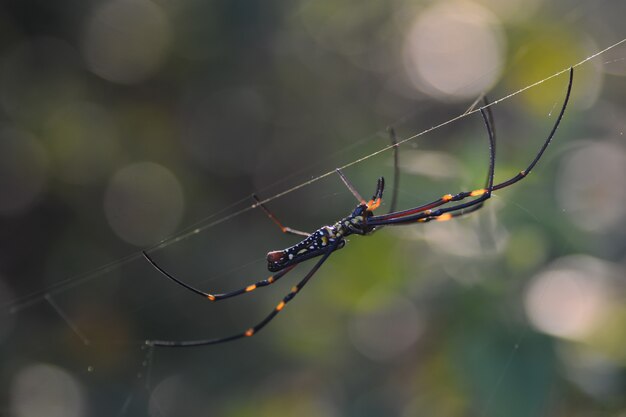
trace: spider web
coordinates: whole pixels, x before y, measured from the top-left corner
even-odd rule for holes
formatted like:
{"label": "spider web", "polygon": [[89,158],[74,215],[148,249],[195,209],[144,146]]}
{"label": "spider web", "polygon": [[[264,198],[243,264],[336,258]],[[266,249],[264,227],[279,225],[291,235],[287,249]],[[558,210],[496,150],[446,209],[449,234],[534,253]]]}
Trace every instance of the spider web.
{"label": "spider web", "polygon": [[[64,308],[63,299],[73,290],[81,286],[81,297],[86,300],[97,297],[103,286],[103,279],[116,271],[127,270],[124,275],[140,270],[137,260],[141,258],[141,252],[135,252],[105,264],[89,272],[67,277],[44,288],[12,300],[4,305],[14,316],[28,309],[50,309],[55,315],[54,320],[62,320],[73,335],[95,356],[107,356],[101,351],[120,349],[127,355],[127,365],[137,382],[137,386],[129,391],[125,385],[121,390],[126,394],[122,403],[111,407],[119,410],[119,415],[133,415],[138,404],[150,403],[152,415],[168,415],[167,404],[161,407],[160,403],[149,399],[150,391],[166,390],[168,398],[188,395],[180,390],[186,386],[174,377],[168,376],[163,368],[180,358],[180,353],[142,347],[142,341],[126,337],[121,333],[111,330],[112,337],[108,337],[106,327],[102,332],[105,338],[93,340],[89,331],[85,331],[85,326],[77,316]],[[181,245],[177,256],[189,248],[188,239],[213,231],[212,238],[227,230],[230,222],[258,210],[257,204],[252,204],[248,195],[156,244],[150,250],[162,249]],[[488,391],[488,399],[482,410],[482,415],[489,415],[495,399],[502,401],[509,393],[502,393],[502,385],[514,365],[523,366],[524,362],[517,359],[521,347],[534,348],[544,340],[528,342],[536,337],[527,330],[514,329],[511,336],[502,341],[508,353],[504,359],[499,374],[491,378],[492,383]],[[250,359],[249,346],[222,350],[218,353],[204,350],[183,354],[188,356],[181,367],[185,372],[194,373],[190,365],[206,356],[221,355],[231,367],[234,355],[244,357],[240,368],[228,370],[232,377],[244,379],[254,379],[268,371],[267,367],[260,366],[252,372],[246,368],[258,360]],[[333,169],[263,198],[262,204],[276,203],[284,197],[298,195],[299,191],[313,189],[337,174]],[[134,295],[127,296],[139,306],[136,311],[141,313],[152,305],[168,300],[166,295],[152,301],[153,293],[144,286],[124,281]],[[420,132],[399,140],[400,145],[411,143],[422,137],[440,130],[478,112],[479,108],[472,106],[469,110]],[[241,273],[246,276],[249,270],[258,266],[258,258],[238,263],[237,267],[226,270],[222,267],[216,267],[216,273],[207,274],[212,278],[203,280],[202,285]],[[493,101],[490,106],[498,105],[526,91],[534,88],[567,72],[570,67],[566,67],[561,70]],[[361,165],[382,155],[389,154],[394,146],[386,145],[341,165],[343,170]],[[82,377],[96,379],[96,385],[103,384],[108,376],[98,372],[106,367],[106,363],[87,366]],[[385,135],[377,131],[338,153],[351,155],[364,144]],[[577,68],[623,44],[626,39],[622,39],[608,47],[572,65]],[[498,352],[488,352],[489,346],[464,346],[469,352],[476,348],[477,355],[488,354],[497,356]],[[234,307],[217,311],[216,316],[239,315],[232,312],[242,303],[233,300]],[[229,319],[224,325],[210,330],[222,333],[231,331],[232,327]],[[190,309],[184,316],[188,320],[198,319],[196,312],[201,310]],[[272,190],[285,183],[285,179],[258,191]],[[391,124],[395,127],[401,127],[411,116],[407,116]],[[285,326],[297,326],[301,324],[286,319]],[[401,191],[408,194],[413,191],[402,185]],[[172,263],[168,269],[179,268],[180,264]],[[123,380],[127,376],[113,375],[115,379]],[[198,331],[204,333],[206,328],[200,324]],[[187,270],[182,275],[190,276],[194,272]],[[171,295],[172,299],[185,300],[177,295]],[[96,317],[88,324],[97,323],[100,318]],[[215,370],[224,372],[217,363]],[[616,62],[622,58],[618,58],[604,63]],[[179,316],[173,316],[172,321],[179,320]],[[274,395],[268,387],[267,395]],[[156,368],[155,363],[166,364]],[[307,387],[306,376],[302,385]],[[268,380],[268,386],[276,381]],[[260,351],[259,356],[268,352]],[[287,179],[296,175],[292,173]],[[214,383],[218,382],[208,377]],[[160,382],[155,386],[155,380]]]}

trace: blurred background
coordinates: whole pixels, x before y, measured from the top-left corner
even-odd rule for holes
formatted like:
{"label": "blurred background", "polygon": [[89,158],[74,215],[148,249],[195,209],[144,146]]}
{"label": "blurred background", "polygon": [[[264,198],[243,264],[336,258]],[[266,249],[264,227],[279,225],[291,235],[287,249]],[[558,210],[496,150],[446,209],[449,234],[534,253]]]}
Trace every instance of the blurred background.
{"label": "blurred background", "polygon": [[[276,285],[214,305],[163,278],[139,254],[146,247],[163,267],[190,284],[212,292],[228,291],[267,277],[265,253],[295,244],[298,237],[283,235],[260,210],[250,210],[252,192],[266,199],[388,146],[387,126],[393,125],[402,140],[462,114],[485,91],[493,101],[565,69],[624,38],[624,1],[472,0],[365,2],[361,1],[77,0],[6,0],[0,6],[0,304],[0,415],[17,416],[452,416],[626,416],[626,186],[625,102],[626,46],[621,45],[576,68],[572,99],[551,147],[528,179],[497,192],[481,212],[449,222],[387,228],[368,238],[355,237],[329,259],[302,293],[256,337],[221,345],[191,349],[142,349],[144,339],[198,339],[236,334],[264,317],[313,264],[303,263]],[[399,208],[409,208],[450,193],[481,187],[487,171],[488,139],[480,115],[473,114],[404,143],[400,148]],[[528,165],[551,129],[566,92],[566,73],[493,106],[498,142],[496,180],[506,180]],[[334,173],[272,200],[267,204],[287,226],[311,232],[348,214],[356,202]],[[393,183],[393,153],[388,150],[344,169],[362,195],[369,196],[379,175]]]}

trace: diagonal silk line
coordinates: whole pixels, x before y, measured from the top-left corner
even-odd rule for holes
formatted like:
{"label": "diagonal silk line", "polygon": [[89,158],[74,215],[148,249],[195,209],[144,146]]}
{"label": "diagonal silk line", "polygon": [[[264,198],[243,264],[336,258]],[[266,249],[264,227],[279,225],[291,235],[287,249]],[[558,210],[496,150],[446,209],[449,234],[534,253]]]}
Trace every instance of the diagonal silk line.
{"label": "diagonal silk line", "polygon": [[[173,236],[164,239],[156,245],[146,249],[147,253],[158,250],[176,243],[258,207],[282,197],[332,175],[336,175],[336,168],[260,201],[221,217],[217,216],[241,204],[250,198],[242,199],[215,213],[195,223]],[[4,304],[0,308],[8,309],[10,313],[16,313],[33,304],[40,302],[47,294],[52,295],[89,281],[109,271],[143,257],[142,253],[139,251],[103,265],[91,271],[64,279],[42,290],[36,291]],[[626,37],[574,64],[563,69],[549,76],[493,101],[488,105],[473,109],[397,142],[397,145],[389,145],[337,168],[344,169],[360,163],[400,145],[460,120],[484,109],[495,105],[557,77],[567,72],[572,68],[578,67],[626,42]]]}
{"label": "diagonal silk line", "polygon": [[[547,77],[507,95],[492,102],[488,105],[474,108],[473,110],[467,111],[455,117],[402,140],[398,141],[396,145],[389,145],[337,168],[342,170],[362,162],[402,144],[415,139],[480,111],[487,108],[509,99],[523,92],[568,72],[572,67],[575,68],[618,46],[626,41],[625,38],[596,53],[573,65],[565,68]],[[256,208],[261,205],[284,196],[318,181],[329,176],[336,174],[336,168],[297,185],[282,192],[276,194],[250,206],[242,209],[202,226],[197,227],[190,231],[179,234],[174,237],[165,239],[158,244],[149,249],[152,250],[163,248],[208,228],[212,227],[248,211]],[[195,224],[197,225],[202,224],[203,220]]]}

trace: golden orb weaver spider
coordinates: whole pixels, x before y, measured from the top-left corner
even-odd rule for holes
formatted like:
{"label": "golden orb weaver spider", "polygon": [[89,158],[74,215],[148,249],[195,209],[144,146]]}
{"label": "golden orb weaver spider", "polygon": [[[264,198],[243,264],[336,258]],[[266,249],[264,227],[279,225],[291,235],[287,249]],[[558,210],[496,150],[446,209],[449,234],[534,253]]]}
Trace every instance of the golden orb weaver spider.
{"label": "golden orb weaver spider", "polygon": [[[337,171],[341,179],[359,202],[351,214],[331,225],[323,226],[311,234],[283,226],[269,209],[263,205],[257,197],[255,207],[261,208],[267,215],[285,233],[306,236],[301,242],[282,250],[272,251],[267,254],[268,270],[276,273],[265,279],[237,290],[220,294],[208,293],[195,288],[178,279],[163,269],[144,250],[142,253],[152,266],[165,276],[179,285],[213,302],[251,292],[259,288],[273,284],[292,270],[300,263],[311,258],[321,257],[308,272],[273,309],[263,320],[242,332],[219,338],[184,341],[149,340],[145,343],[150,346],[183,347],[202,346],[226,342],[254,335],[271,321],[303,288],[333,252],[345,246],[345,237],[355,234],[365,236],[384,226],[429,222],[433,220],[444,221],[473,212],[483,207],[485,201],[490,198],[492,192],[512,185],[526,177],[536,165],[553,138],[566,110],[573,84],[573,68],[570,68],[566,95],[559,114],[547,138],[528,167],[510,179],[494,185],[495,157],[495,137],[491,112],[488,103],[480,109],[489,137],[489,159],[488,178],[484,188],[445,195],[429,203],[405,210],[395,211],[395,192],[397,188],[397,145],[394,132],[390,128],[390,135],[394,149],[395,174],[394,183],[394,195],[389,213],[375,216],[373,212],[381,203],[384,187],[384,179],[379,177],[375,193],[369,201],[364,200],[339,169]],[[477,197],[469,201],[446,206],[446,204],[463,200],[469,197]]]}

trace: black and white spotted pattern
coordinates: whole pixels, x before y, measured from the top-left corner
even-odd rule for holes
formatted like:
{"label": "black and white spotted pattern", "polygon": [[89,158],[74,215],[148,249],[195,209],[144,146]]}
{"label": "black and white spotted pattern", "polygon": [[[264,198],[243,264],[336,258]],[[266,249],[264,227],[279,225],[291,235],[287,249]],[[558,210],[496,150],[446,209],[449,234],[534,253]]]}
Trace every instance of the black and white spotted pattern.
{"label": "black and white spotted pattern", "polygon": [[368,225],[364,218],[371,216],[372,212],[367,210],[366,204],[359,204],[351,214],[334,224],[329,226],[323,226],[314,232],[297,244],[283,250],[270,252],[267,257],[269,270],[275,272],[308,259],[322,255],[327,251],[329,246],[331,246],[338,241],[337,249],[343,248],[346,242],[345,237],[354,234],[366,235],[374,232],[374,227]]}

